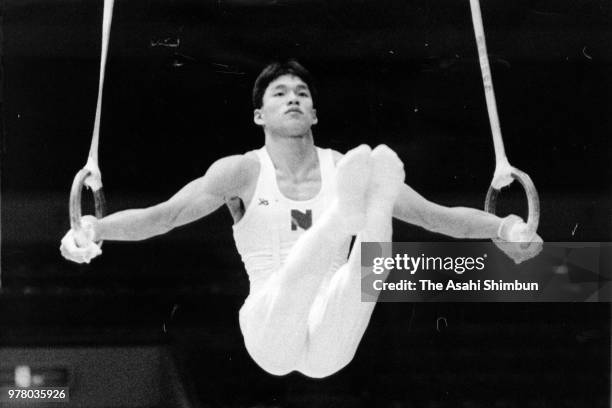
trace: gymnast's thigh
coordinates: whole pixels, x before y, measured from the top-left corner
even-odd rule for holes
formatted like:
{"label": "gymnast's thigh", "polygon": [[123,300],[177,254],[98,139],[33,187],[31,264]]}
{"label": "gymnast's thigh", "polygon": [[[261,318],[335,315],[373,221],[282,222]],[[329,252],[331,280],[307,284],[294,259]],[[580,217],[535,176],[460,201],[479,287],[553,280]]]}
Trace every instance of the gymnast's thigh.
{"label": "gymnast's thigh", "polygon": [[271,273],[268,277],[257,282],[251,282],[250,292],[239,311],[239,322],[241,331],[245,337],[253,327],[261,329],[264,322],[265,316],[269,313],[270,299],[272,295],[274,281],[273,277],[274,273]]}

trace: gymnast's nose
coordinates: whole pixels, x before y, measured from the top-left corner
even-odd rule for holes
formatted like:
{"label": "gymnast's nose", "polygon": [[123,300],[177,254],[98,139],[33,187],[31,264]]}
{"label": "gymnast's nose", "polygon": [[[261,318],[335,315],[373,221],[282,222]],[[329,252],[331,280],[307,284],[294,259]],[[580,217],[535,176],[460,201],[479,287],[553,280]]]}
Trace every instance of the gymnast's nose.
{"label": "gymnast's nose", "polygon": [[294,91],[290,91],[289,94],[289,99],[288,104],[291,105],[295,105],[299,106],[300,103],[299,100],[297,93]]}

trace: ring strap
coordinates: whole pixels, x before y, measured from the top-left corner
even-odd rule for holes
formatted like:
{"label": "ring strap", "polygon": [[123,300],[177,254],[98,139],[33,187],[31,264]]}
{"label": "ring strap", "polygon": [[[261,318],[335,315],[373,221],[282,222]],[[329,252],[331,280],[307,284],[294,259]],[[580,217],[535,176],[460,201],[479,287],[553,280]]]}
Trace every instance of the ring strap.
{"label": "ring strap", "polygon": [[[101,116],[103,90],[110,32],[114,2],[114,0],[104,0],[103,21],[99,84],[96,108],[92,138],[89,153],[87,166],[80,170],[76,175],[72,184],[69,202],[70,225],[73,230],[81,230],[80,220],[82,215],[82,191],[87,179],[91,177],[97,178],[96,182],[89,184],[91,186],[95,204],[95,215],[98,219],[104,217],[106,210],[106,203],[101,178],[99,171],[94,173],[88,166],[93,166],[96,170],[98,167],[98,152]],[[102,241],[97,242],[101,245]]]}

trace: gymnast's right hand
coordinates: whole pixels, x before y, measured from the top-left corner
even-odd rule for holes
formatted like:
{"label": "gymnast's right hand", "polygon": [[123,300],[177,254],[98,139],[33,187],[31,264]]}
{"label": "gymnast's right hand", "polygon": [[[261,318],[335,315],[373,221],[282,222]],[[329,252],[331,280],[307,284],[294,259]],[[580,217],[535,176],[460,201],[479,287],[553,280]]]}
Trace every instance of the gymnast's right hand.
{"label": "gymnast's right hand", "polygon": [[101,247],[94,242],[95,233],[94,226],[97,221],[95,217],[91,216],[85,216],[81,218],[81,230],[76,230],[72,229],[68,231],[61,241],[60,251],[64,258],[77,263],[88,263],[95,257],[102,253]]}

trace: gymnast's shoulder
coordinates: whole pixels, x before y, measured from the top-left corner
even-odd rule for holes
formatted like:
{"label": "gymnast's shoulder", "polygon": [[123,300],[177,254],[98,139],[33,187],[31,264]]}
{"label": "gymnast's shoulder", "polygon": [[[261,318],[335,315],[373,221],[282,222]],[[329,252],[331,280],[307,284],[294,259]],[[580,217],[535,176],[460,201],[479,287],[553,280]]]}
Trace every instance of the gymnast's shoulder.
{"label": "gymnast's shoulder", "polygon": [[259,174],[260,166],[259,160],[257,156],[253,151],[242,154],[226,156],[215,161],[209,168],[206,173],[206,177],[223,180],[225,184],[229,184],[235,187],[249,185],[256,181]]}

